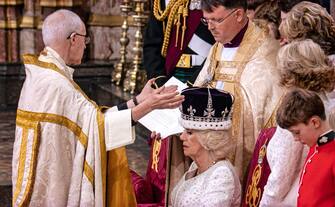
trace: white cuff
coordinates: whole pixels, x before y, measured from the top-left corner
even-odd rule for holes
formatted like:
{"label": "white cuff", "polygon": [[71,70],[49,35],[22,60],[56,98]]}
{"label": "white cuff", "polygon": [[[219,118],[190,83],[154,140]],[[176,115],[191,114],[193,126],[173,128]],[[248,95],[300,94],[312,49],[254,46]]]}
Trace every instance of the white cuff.
{"label": "white cuff", "polygon": [[106,111],[105,116],[105,139],[106,149],[107,151],[133,143],[135,140],[135,131],[133,127],[132,128],[131,113],[131,109],[123,110],[119,111],[115,111],[115,110],[114,106],[113,108]]}

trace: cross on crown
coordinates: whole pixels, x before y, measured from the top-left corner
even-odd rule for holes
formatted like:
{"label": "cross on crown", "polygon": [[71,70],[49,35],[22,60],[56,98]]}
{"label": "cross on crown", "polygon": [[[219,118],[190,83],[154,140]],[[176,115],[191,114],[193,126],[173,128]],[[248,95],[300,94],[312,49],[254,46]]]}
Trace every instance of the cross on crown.
{"label": "cross on crown", "polygon": [[207,107],[204,112],[204,116],[208,117],[209,118],[214,116],[215,112],[214,108],[213,110],[212,99],[211,94],[209,88],[208,90],[208,100]]}

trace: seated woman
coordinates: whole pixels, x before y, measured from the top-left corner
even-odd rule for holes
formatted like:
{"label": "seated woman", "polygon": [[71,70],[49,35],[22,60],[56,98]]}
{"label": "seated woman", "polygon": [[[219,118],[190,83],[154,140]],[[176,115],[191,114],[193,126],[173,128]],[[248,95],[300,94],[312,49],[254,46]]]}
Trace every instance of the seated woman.
{"label": "seated woman", "polygon": [[173,189],[171,197],[171,203],[173,207],[186,206],[239,206],[241,197],[241,185],[237,174],[229,159],[234,149],[232,149],[231,128],[231,112],[233,102],[233,98],[229,93],[221,92],[215,89],[192,87],[184,90],[181,94],[185,96],[185,100],[180,108],[182,113],[180,121],[182,125],[185,129],[180,138],[183,143],[184,154],[194,160],[189,169]]}

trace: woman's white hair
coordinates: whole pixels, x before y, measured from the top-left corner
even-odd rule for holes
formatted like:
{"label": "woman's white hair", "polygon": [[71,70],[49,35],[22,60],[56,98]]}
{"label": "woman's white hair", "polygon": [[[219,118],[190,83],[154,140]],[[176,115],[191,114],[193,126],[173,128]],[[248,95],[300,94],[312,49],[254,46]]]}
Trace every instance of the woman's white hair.
{"label": "woman's white hair", "polygon": [[45,46],[49,46],[53,44],[58,44],[63,41],[67,41],[66,40],[72,32],[79,32],[81,28],[84,24],[83,22],[77,14],[69,10],[61,9],[60,9],[47,16],[43,23],[42,30],[42,35]]}

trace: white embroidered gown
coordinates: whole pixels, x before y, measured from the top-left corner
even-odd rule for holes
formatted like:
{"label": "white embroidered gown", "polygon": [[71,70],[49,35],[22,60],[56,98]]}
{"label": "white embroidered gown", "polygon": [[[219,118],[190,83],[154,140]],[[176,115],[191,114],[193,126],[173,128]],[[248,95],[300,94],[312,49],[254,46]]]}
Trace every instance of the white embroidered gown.
{"label": "white embroidered gown", "polygon": [[241,194],[241,187],[240,182],[238,176],[235,171],[235,169],[229,161],[224,160],[218,162],[203,173],[196,175],[197,170],[197,166],[194,161],[190,167],[190,168],[184,175],[173,190],[172,193],[171,202],[173,207],[199,207],[203,206],[210,207],[231,207],[240,206]]}

